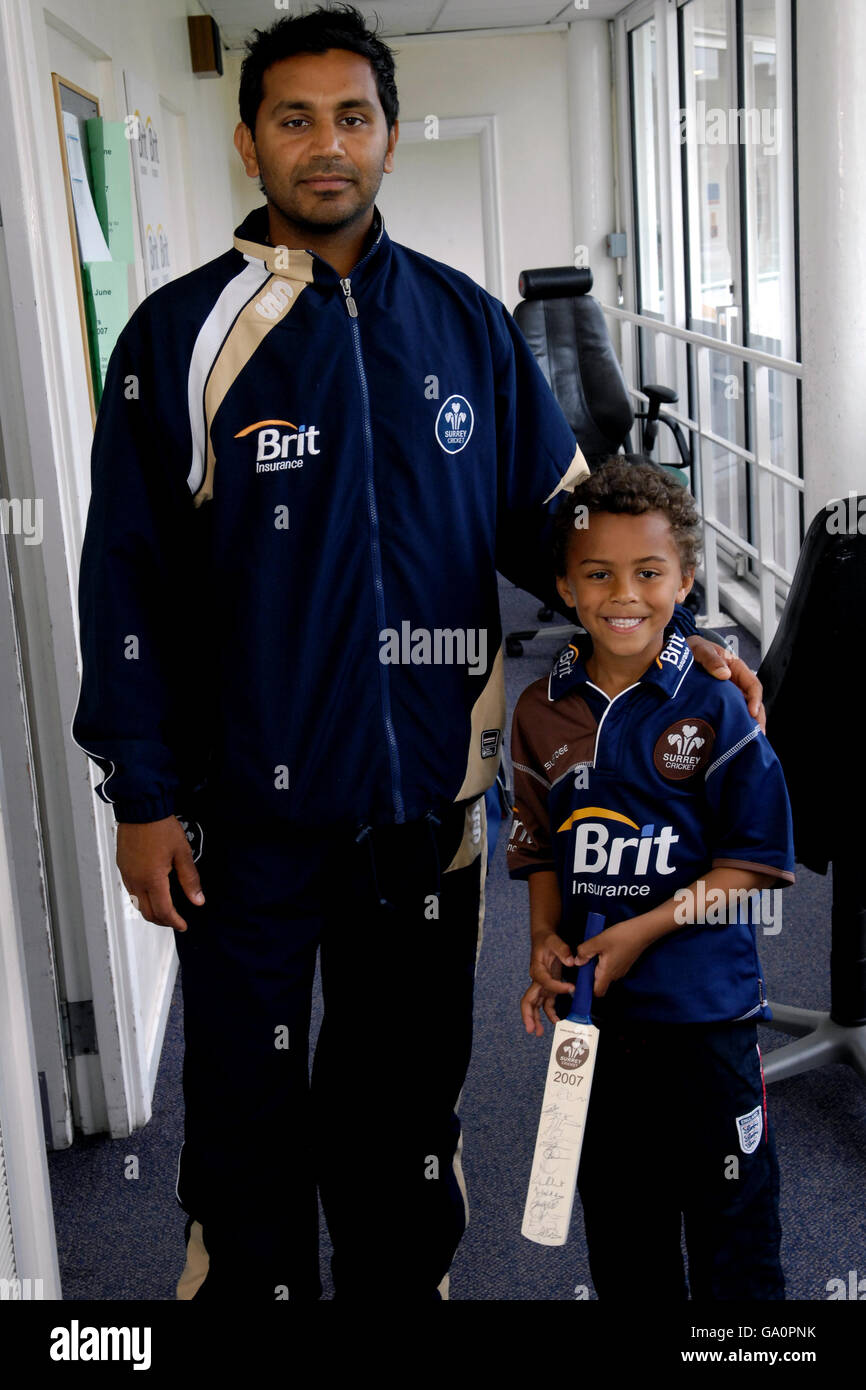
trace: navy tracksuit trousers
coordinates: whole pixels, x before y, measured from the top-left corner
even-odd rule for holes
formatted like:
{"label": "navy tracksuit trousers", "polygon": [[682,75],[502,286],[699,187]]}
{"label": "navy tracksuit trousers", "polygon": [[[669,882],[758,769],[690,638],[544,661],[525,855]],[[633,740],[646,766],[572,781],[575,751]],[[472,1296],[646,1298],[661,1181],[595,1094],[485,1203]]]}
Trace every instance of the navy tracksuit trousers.
{"label": "navy tracksuit trousers", "polygon": [[[602,1024],[578,1180],[587,1237],[591,1275],[599,1299],[670,1301],[693,1300],[784,1300],[784,1280],[780,1262],[779,1173],[772,1132],[768,1125],[764,1082],[754,1020],[711,1024]],[[683,1232],[688,1256],[688,1291],[681,1249]]]}
{"label": "navy tracksuit trousers", "polygon": [[[323,834],[277,825],[230,825],[211,815],[204,797],[183,816],[201,849],[196,861],[206,902],[196,908],[170,876],[173,901],[189,928],[175,936],[182,976],[185,1042],[183,1078],[185,1126],[178,1173],[177,1200],[191,1218],[201,1222],[210,1267],[195,1299],[309,1300],[319,1298],[317,1187],[331,1235],[336,1297],[434,1300],[465,1227],[467,1213],[458,1153],[460,1127],[455,1112],[470,1058],[474,980],[486,869],[483,800],[446,807],[435,820],[382,828],[357,838],[355,829]],[[310,1079],[308,1038],[316,951],[320,952],[324,1013]]]}

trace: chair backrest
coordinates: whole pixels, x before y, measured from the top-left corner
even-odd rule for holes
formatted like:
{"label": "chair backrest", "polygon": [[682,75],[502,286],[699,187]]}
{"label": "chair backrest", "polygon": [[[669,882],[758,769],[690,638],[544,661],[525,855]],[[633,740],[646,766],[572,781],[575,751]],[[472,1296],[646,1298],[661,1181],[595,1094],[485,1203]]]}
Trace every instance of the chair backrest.
{"label": "chair backrest", "polygon": [[615,453],[623,445],[634,420],[631,398],[609,336],[601,305],[591,296],[592,270],[565,266],[522,271],[518,289],[523,298],[514,310],[514,318],[529,344],[589,463]]}
{"label": "chair backrest", "polygon": [[802,548],[788,599],[772,644],[759,669],[767,715],[767,735],[782,764],[791,800],[797,859],[816,872],[826,872],[828,862],[855,852],[862,857],[866,822],[866,800],[862,791],[866,766],[859,737],[854,737],[862,719],[865,666],[862,643],[863,615],[866,604],[866,498],[852,496],[819,512],[811,523]]}

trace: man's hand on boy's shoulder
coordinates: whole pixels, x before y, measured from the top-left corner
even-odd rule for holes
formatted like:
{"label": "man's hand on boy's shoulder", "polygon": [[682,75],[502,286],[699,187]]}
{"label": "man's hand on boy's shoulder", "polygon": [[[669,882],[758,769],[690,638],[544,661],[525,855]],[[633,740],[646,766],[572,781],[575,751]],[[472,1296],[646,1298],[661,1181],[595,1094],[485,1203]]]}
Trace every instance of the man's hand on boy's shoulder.
{"label": "man's hand on boy's shoulder", "polygon": [[744,696],[750,713],[762,730],[766,734],[766,714],[762,700],[763,688],[756,674],[739,658],[734,655],[727,649],[696,634],[686,639],[695,659],[710,675],[723,680],[731,679]]}

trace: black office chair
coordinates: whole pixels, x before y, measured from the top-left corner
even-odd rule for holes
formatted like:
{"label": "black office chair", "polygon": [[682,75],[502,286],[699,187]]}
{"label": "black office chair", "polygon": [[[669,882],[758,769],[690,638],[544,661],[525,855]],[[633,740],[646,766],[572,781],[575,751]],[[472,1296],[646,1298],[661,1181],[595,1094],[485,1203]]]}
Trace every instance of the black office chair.
{"label": "black office chair", "polygon": [[[672,430],[680,458],[679,466],[671,469],[684,485],[688,482],[685,471],[692,468],[691,452],[679,424],[660,413],[662,404],[675,404],[679,397],[673,389],[653,384],[642,385],[640,389],[648,398],[648,409],[636,412],[618,360],[614,352],[601,306],[589,293],[594,280],[590,268],[556,267],[521,271],[518,291],[523,297],[513,314],[567,419],[591,469],[622,449],[628,453],[628,439],[637,419],[642,421],[639,455],[629,455],[651,461],[661,422]],[[540,629],[514,631],[505,636],[506,655],[521,656],[524,642],[536,637]],[[566,639],[576,630],[573,625],[542,629],[542,635]],[[541,608],[538,621],[549,622],[553,615],[549,608]],[[698,600],[689,595],[689,607],[697,612]]]}
{"label": "black office chair", "polygon": [[554,267],[526,270],[520,273],[518,288],[523,300],[515,307],[514,318],[528,342],[591,468],[609,455],[627,449],[627,440],[636,420],[643,420],[638,453],[651,460],[661,422],[671,429],[678,447],[680,469],[689,470],[692,464],[691,451],[678,423],[660,413],[662,404],[676,404],[679,395],[669,387],[643,383],[640,388],[649,400],[647,411],[636,411],[610,339],[601,304],[589,294],[594,281],[590,268]]}
{"label": "black office chair", "polygon": [[[866,597],[866,534],[837,534],[828,528],[829,511],[821,511],[812,521],[801,551],[792,587],[775,638],[759,669],[767,715],[767,735],[783,766],[791,802],[797,862],[822,875],[832,863],[832,896],[830,978],[831,1001],[829,1013],[770,1003],[775,1017],[766,1026],[795,1035],[798,1040],[773,1051],[763,1063],[767,1081],[785,1078],[830,1063],[848,1063],[866,1081],[866,876],[863,871],[866,814],[863,789],[866,766],[858,731],[862,722],[864,663],[860,637]],[[866,507],[866,498],[859,497],[856,505]],[[848,515],[859,515],[849,502]]]}

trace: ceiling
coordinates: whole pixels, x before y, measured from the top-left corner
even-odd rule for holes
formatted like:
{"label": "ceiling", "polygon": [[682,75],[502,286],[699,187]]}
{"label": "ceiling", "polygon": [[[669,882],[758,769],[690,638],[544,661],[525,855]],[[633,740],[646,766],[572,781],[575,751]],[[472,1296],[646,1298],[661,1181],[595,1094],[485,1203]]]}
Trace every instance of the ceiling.
{"label": "ceiling", "polygon": [[[571,20],[611,18],[627,5],[628,0],[590,0],[586,8],[577,9],[573,0],[353,0],[369,23],[378,15],[381,22],[380,34],[385,38],[413,34],[431,34],[475,29],[524,27],[567,22]],[[202,0],[203,8],[217,20],[225,49],[241,51],[247,36],[253,28],[263,28],[287,14],[299,15],[315,8],[319,0],[289,0],[289,8],[276,8],[274,0]]]}

